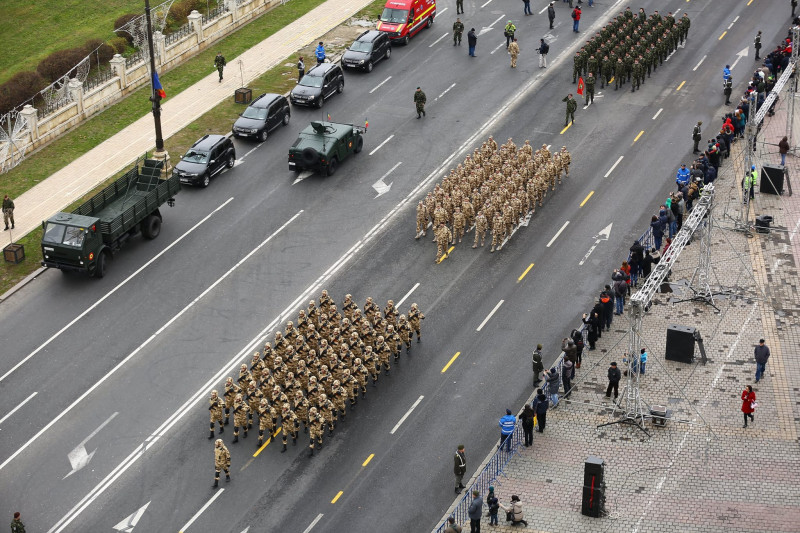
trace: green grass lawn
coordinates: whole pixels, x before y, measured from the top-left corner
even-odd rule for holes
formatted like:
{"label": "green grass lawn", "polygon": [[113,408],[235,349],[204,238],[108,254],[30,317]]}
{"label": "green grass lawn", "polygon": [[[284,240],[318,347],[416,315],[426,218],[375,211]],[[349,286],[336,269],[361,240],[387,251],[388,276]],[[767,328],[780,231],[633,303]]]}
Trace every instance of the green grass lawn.
{"label": "green grass lawn", "polygon": [[113,37],[113,25],[116,18],[127,13],[144,12],[144,2],[140,0],[106,0],[102,2],[95,0],[1,0],[0,7],[5,21],[0,36],[0,83],[7,81],[14,73],[27,70],[34,70],[40,61],[54,51],[81,46],[87,41],[94,38],[107,40]]}

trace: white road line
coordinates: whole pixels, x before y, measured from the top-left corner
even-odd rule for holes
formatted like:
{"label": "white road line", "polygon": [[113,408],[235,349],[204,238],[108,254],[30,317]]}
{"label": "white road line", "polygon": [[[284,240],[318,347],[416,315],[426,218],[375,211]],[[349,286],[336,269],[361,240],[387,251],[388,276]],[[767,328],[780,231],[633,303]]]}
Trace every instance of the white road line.
{"label": "white road line", "polygon": [[733,21],[727,28],[727,30],[730,30],[734,24]]}
{"label": "white road line", "polygon": [[404,302],[420,285],[420,283],[416,283],[406,294],[395,306],[395,308],[399,308]]}
{"label": "white road line", "polygon": [[371,94],[387,82],[392,78],[392,76],[388,76],[386,79],[381,82],[375,87],[368,92]]}
{"label": "white road line", "polygon": [[624,157],[625,156],[620,156],[614,164],[608,171],[604,176],[604,178],[610,177],[609,176],[621,161]]}
{"label": "white road line", "polygon": [[486,27],[491,28],[496,24],[496,23],[502,20],[505,16],[504,14],[500,16],[493,22],[488,26]]}
{"label": "white road line", "polygon": [[7,419],[23,406],[30,400],[38,394],[38,392],[35,392],[32,394],[22,402],[13,409],[6,415],[1,419],[0,420],[0,426]]}
{"label": "white road line", "polygon": [[447,11],[448,8],[446,7],[442,9],[437,11],[437,15],[440,15],[446,11]]}
{"label": "white road line", "polygon": [[220,488],[210,499],[209,501],[205,503],[195,515],[180,529],[180,533],[184,533],[200,516],[225,490],[224,488]]}
{"label": "white road line", "polygon": [[67,414],[97,388],[168,328],[230,275],[268,243],[284,229],[302,214],[302,209],[257,246],[222,275],[213,283],[164,324],[154,333],[99,380],[90,387],[63,411],[54,418],[28,441],[21,446],[7,459],[0,466],[0,471],[6,466],[18,455],[45,433],[56,423]]}
{"label": "white road line", "polygon": [[493,54],[502,47],[505,46],[505,43],[502,42],[490,52],[490,55]]}
{"label": "white road line", "polygon": [[508,100],[470,136],[435,168],[366,235],[358,241],[321,276],[302,293],[240,351],[235,355],[193,395],[160,425],[154,432],[71,509],[48,533],[60,533],[111,486],[122,475],[141,458],[185,416],[205,400],[208,393],[212,388],[237,368],[246,356],[268,339],[267,335],[291,316],[296,316],[298,307],[325,286],[329,279],[348,263],[353,257],[377,235],[377,231],[387,226],[395,216],[419,196],[427,188],[437,181],[449,166],[472,150],[477,141],[486,137],[497,124],[525,102],[530,92],[543,84],[543,77],[531,77],[524,84],[521,89]]}
{"label": "white road line", "polygon": [[105,295],[98,300],[48,339],[4,374],[0,378],[0,383],[20,367],[84,317],[121,288],[137,275],[176,245],[234,199],[231,197],[221,205],[198,222],[164,249],[139,268]]}
{"label": "white road line", "polygon": [[543,13],[548,9],[549,5],[550,4],[546,5],[545,6],[542,10],[541,10],[537,13],[541,14]]}
{"label": "white road line", "polygon": [[476,330],[479,333],[482,329],[495,313],[504,302],[504,300],[500,300],[498,303],[481,323]]}
{"label": "white road line", "polygon": [[657,112],[652,118],[652,120],[655,120],[660,114],[663,110],[663,108],[660,108]]}
{"label": "white road line", "polygon": [[[321,513],[317,515],[317,516],[311,523],[304,531],[303,533],[309,533],[313,528],[321,519],[324,515]],[[439,12],[441,14],[442,11],[445,11],[443,10]]]}
{"label": "white road line", "polygon": [[411,407],[403,416],[390,432],[393,435],[401,425],[408,417],[424,398],[424,396],[420,396],[414,403]]}
{"label": "white road line", "polygon": [[248,156],[256,150],[257,150],[260,145],[254,147],[250,150],[241,158],[242,160]]}
{"label": "white road line", "polygon": [[368,155],[372,155],[376,152],[394,137],[394,133],[385,140],[370,152]]}
{"label": "white road line", "polygon": [[481,9],[482,8],[486,7],[489,3],[491,3],[492,0],[488,0],[483,4],[481,5]]}
{"label": "white road line", "polygon": [[547,150],[549,150],[551,146],[551,145],[548,144],[546,147]]}
{"label": "white road line", "polygon": [[548,244],[545,246],[549,248],[555,241],[560,235],[567,226],[569,223],[569,221],[566,221],[559,230],[552,238],[548,243]]}
{"label": "white road line", "polygon": [[736,16],[734,20],[733,19],[733,23],[737,22],[739,20],[740,16]]}
{"label": "white road line", "polygon": [[443,96],[448,92],[454,87],[456,86],[456,83],[453,83],[446,89],[436,98],[437,100]]}
{"label": "white road line", "polygon": [[[449,32],[444,34],[439,38],[434,41],[434,42],[429,45],[429,48],[432,48],[434,46],[443,39],[449,35],[451,34]],[[441,13],[442,12],[438,13],[441,14]]]}
{"label": "white road line", "polygon": [[694,68],[691,70],[696,71],[706,58],[708,56],[704,55]]}

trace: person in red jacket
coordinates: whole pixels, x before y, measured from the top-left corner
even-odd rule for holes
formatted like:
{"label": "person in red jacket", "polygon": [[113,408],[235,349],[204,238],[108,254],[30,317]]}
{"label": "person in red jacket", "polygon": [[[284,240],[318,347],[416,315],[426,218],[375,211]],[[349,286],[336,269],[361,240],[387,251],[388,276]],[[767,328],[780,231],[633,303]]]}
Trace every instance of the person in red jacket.
{"label": "person in red jacket", "polygon": [[751,386],[747,385],[745,389],[741,393],[742,403],[741,411],[743,412],[744,422],[743,428],[747,428],[748,416],[752,422],[754,419],[754,412],[756,405],[756,396]]}
{"label": "person in red jacket", "polygon": [[575,7],[572,13],[573,23],[573,32],[578,33],[579,31],[579,23],[581,16],[581,11],[580,7]]}

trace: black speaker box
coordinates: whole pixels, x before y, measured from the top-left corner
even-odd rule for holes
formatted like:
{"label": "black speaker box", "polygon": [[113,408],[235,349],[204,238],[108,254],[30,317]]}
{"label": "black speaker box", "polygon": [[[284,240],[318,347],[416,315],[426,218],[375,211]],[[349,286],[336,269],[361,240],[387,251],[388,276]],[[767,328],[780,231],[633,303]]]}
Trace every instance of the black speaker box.
{"label": "black speaker box", "polygon": [[604,481],[604,462],[600,457],[594,456],[588,456],[585,462],[584,473],[584,485],[592,486],[592,477],[596,488]]}
{"label": "black speaker box", "polygon": [[779,195],[783,193],[784,175],[784,167],[779,165],[763,165],[760,180],[760,192],[762,193]]}
{"label": "black speaker box", "polygon": [[605,499],[604,494],[604,489],[596,484],[593,488],[591,485],[584,485],[582,493],[582,500],[581,513],[586,516],[597,518],[601,516],[604,508],[604,503]]}
{"label": "black speaker box", "polygon": [[695,344],[695,332],[697,328],[677,325],[670,325],[667,330],[665,359],[689,364],[693,363]]}

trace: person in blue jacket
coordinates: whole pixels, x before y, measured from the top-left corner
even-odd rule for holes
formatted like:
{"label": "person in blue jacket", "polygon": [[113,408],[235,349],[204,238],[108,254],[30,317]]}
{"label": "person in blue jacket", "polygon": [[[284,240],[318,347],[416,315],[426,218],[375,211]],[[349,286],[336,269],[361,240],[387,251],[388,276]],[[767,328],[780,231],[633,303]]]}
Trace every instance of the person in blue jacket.
{"label": "person in blue jacket", "polygon": [[731,76],[731,74],[730,65],[726,65],[724,69],[723,70],[723,80],[724,82],[728,80]]}
{"label": "person in blue jacket", "polygon": [[676,181],[679,187],[679,189],[686,185],[688,185],[691,177],[691,171],[687,168],[685,164],[681,164],[681,167],[677,170]]}
{"label": "person in blue jacket", "polygon": [[515,428],[516,420],[510,409],[506,409],[506,415],[500,418],[499,422],[499,426],[501,430],[501,436],[500,447],[501,449],[504,443],[506,444],[506,451],[510,452],[511,448],[512,436]]}
{"label": "person in blue jacket", "polygon": [[317,60],[317,64],[320,64],[324,62],[326,58],[326,55],[322,40],[321,40],[315,50],[315,55]]}

